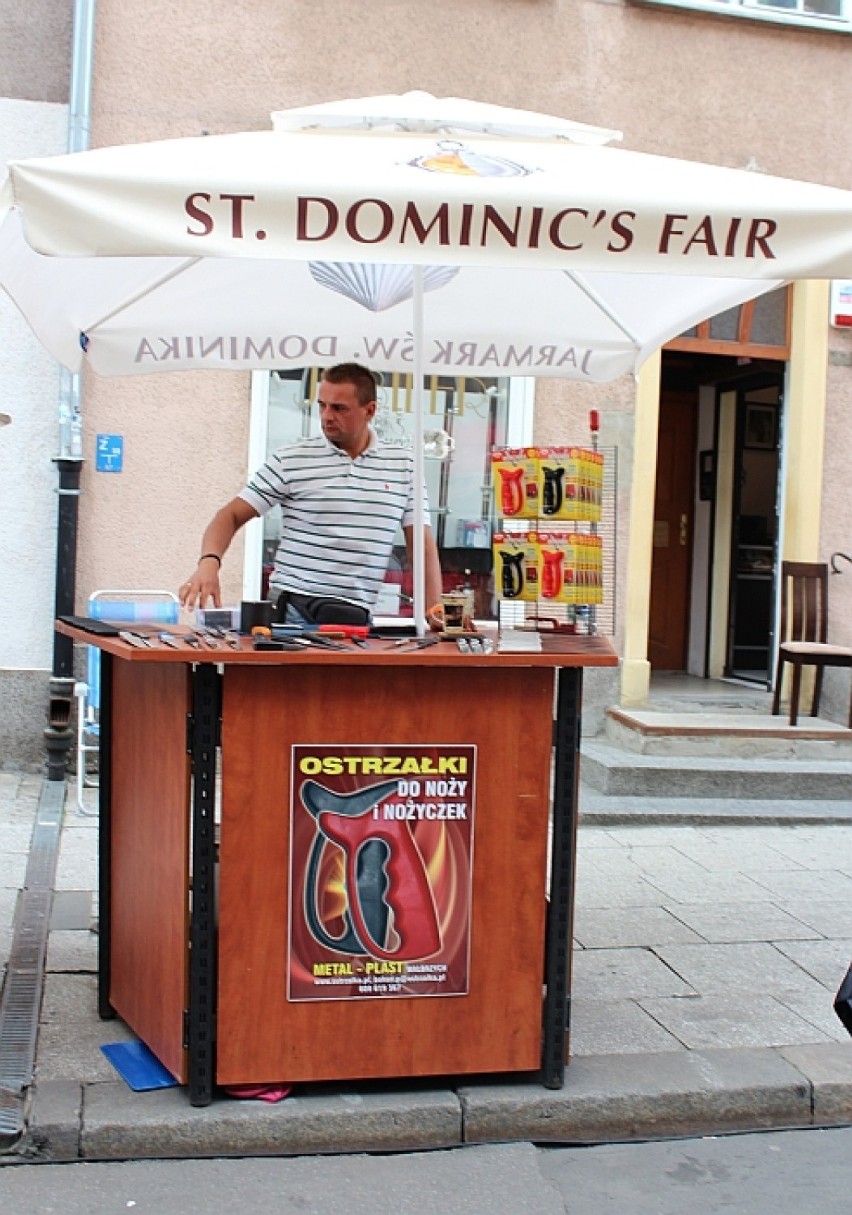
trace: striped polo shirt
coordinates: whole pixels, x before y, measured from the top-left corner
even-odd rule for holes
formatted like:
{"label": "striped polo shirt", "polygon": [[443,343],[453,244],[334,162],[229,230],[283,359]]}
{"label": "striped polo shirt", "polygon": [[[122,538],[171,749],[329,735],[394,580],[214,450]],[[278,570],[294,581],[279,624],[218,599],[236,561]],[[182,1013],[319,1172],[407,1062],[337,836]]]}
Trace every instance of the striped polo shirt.
{"label": "striped polo shirt", "polygon": [[[369,447],[354,460],[322,435],[276,450],[238,495],[263,515],[277,504],[281,504],[282,530],[269,587],[276,594],[285,589],[299,594],[335,597],[372,609],[385,574],[398,527],[414,524],[413,477],[413,454],[411,449],[382,445],[371,430]],[[428,502],[424,485],[424,521],[428,522]]]}

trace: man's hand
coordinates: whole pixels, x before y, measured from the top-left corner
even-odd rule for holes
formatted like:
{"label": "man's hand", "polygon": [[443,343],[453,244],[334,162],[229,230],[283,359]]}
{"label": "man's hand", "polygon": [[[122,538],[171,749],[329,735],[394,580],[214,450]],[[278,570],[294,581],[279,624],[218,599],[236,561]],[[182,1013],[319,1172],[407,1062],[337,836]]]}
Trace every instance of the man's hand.
{"label": "man's hand", "polygon": [[242,499],[238,497],[233,499],[218,511],[204,532],[201,543],[201,557],[195,570],[179,589],[178,594],[181,605],[187,609],[204,608],[210,599],[215,607],[221,607],[221,596],[219,574],[222,559],[237,531],[251,519],[258,516],[257,510]]}
{"label": "man's hand", "polygon": [[190,610],[196,607],[203,609],[211,598],[215,607],[221,607],[221,595],[219,577],[220,564],[214,556],[207,556],[200,560],[196,569],[185,583],[180,586],[178,594],[181,606]]}

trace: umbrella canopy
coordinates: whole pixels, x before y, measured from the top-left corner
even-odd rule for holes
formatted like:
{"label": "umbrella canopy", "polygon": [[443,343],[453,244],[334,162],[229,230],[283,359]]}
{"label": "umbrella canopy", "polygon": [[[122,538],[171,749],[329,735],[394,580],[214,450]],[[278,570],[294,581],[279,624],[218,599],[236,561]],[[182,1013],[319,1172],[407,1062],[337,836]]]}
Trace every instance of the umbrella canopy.
{"label": "umbrella canopy", "polygon": [[559,117],[458,98],[437,98],[425,91],[412,91],[405,94],[343,100],[273,112],[274,129],[288,131],[318,129],[351,130],[385,130],[453,134],[480,134],[529,138],[565,139],[577,143],[598,145],[622,140],[622,132],[579,123]]}
{"label": "umbrella canopy", "polygon": [[13,163],[0,193],[0,281],[48,349],[71,371],[86,362],[102,375],[117,375],[199,368],[276,368],[356,359],[399,371],[412,370],[414,267],[421,267],[423,302],[417,326],[424,372],[548,375],[600,382],[636,369],[652,351],[694,323],[798,277],[852,277],[852,192],[607,147],[619,133],[482,104],[412,95],[338,103],[275,115],[277,130],[125,146]]}

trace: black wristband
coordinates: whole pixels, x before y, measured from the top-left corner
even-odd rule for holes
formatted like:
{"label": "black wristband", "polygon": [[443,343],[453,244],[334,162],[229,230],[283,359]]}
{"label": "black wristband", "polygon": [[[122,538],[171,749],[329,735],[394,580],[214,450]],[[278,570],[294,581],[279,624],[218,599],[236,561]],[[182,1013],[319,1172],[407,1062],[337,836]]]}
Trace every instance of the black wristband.
{"label": "black wristband", "polygon": [[208,558],[211,558],[217,561],[219,567],[221,567],[222,562],[222,558],[218,554],[212,553],[206,553],[201,555],[199,559],[198,564],[202,561]]}

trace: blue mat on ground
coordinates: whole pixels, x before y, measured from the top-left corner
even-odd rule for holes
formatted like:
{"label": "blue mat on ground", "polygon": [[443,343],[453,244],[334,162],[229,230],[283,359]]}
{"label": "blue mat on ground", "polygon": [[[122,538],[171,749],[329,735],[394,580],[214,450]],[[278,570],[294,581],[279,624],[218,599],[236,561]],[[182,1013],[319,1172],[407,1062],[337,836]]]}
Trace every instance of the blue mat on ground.
{"label": "blue mat on ground", "polygon": [[144,1043],[136,1040],[112,1044],[102,1045],[100,1049],[115,1069],[133,1091],[147,1091],[160,1088],[175,1086],[179,1083],[173,1076],[159,1061]]}

